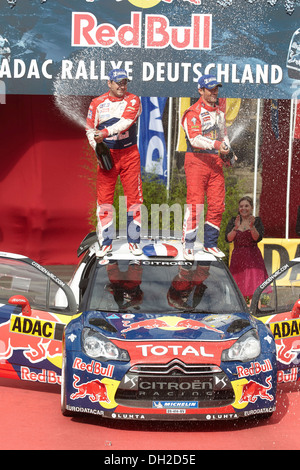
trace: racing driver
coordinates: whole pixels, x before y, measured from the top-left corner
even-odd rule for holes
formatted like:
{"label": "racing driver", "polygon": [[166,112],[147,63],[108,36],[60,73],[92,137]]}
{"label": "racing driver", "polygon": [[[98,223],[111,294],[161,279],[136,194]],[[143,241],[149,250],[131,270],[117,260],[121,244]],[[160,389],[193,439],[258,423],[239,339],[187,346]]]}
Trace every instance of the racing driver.
{"label": "racing driver", "polygon": [[107,83],[109,90],[102,95],[92,100],[88,112],[86,130],[88,141],[94,150],[97,143],[103,142],[109,147],[113,165],[110,170],[102,168],[98,164],[97,171],[97,232],[100,248],[96,255],[102,257],[107,253],[112,251],[113,227],[113,205],[115,186],[119,174],[126,199],[127,197],[127,238],[130,252],[136,255],[141,255],[142,251],[139,246],[140,239],[141,207],[143,200],[140,161],[140,156],[137,146],[137,138],[136,123],[142,109],[139,97],[127,91],[128,76],[126,71],[122,69],[113,69],[108,74],[109,79]]}
{"label": "racing driver", "polygon": [[198,91],[200,95],[200,99],[184,112],[182,119],[182,125],[185,131],[187,144],[187,151],[185,157],[185,168],[187,188],[187,207],[184,218],[182,242],[184,246],[184,258],[190,261],[194,261],[194,244],[196,239],[200,215],[204,206],[205,193],[207,198],[207,212],[204,227],[204,243],[203,250],[211,253],[218,257],[225,256],[217,246],[222,217],[225,207],[225,186],[223,168],[226,160],[226,156],[230,151],[224,114],[217,105],[218,91],[222,85],[211,75],[202,75],[198,81]]}

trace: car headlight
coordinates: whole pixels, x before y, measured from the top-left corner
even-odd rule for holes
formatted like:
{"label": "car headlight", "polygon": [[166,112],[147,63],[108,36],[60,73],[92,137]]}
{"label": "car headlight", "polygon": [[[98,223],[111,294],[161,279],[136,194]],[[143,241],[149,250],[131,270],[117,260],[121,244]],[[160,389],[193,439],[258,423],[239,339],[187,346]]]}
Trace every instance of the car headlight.
{"label": "car headlight", "polygon": [[257,331],[252,329],[242,336],[228,349],[222,352],[222,361],[240,361],[245,362],[254,359],[259,355],[261,351],[261,347],[260,342]]}
{"label": "car headlight", "polygon": [[107,338],[101,334],[96,331],[89,328],[84,328],[82,334],[82,346],[85,353],[90,357],[101,360],[129,361],[130,359],[129,355],[127,351],[119,348],[115,345]]}

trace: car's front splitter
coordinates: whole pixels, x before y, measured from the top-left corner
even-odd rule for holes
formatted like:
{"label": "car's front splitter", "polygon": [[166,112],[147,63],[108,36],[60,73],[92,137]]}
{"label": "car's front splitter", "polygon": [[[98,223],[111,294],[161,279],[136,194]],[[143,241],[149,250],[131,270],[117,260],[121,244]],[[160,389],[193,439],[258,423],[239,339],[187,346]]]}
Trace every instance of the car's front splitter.
{"label": "car's front splitter", "polygon": [[[161,377],[154,379],[132,380],[130,372],[132,364],[124,363],[104,363],[88,358],[81,353],[68,353],[67,361],[65,387],[65,409],[71,413],[86,413],[114,419],[155,420],[202,420],[207,421],[233,419],[271,413],[275,410],[276,398],[276,371],[271,361],[262,359],[241,365],[231,364],[231,369],[213,373],[214,384],[211,390],[209,388],[210,380],[187,380],[176,377],[169,381]],[[223,387],[226,392],[221,401],[219,393]],[[135,389],[136,395],[132,395],[131,389]]]}

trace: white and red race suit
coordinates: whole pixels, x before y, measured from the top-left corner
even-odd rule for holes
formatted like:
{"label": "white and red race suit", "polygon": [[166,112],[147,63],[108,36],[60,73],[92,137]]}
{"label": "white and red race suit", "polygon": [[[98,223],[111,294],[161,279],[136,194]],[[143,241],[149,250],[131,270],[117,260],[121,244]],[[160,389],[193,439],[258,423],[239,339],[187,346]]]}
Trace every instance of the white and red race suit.
{"label": "white and red race suit", "polygon": [[86,133],[90,144],[95,150],[96,144],[94,138],[95,132],[100,129],[104,136],[104,141],[110,149],[113,165],[111,170],[102,169],[98,164],[97,173],[97,231],[100,245],[111,245],[114,231],[113,224],[113,205],[115,185],[119,174],[126,199],[127,197],[127,234],[128,242],[139,243],[140,236],[141,213],[140,208],[143,201],[140,156],[137,146],[136,122],[142,110],[140,99],[135,95],[128,92],[121,98],[112,97],[108,92],[92,100],[88,111],[86,127]]}
{"label": "white and red race suit", "polygon": [[196,239],[200,216],[203,210],[206,192],[208,207],[204,227],[204,247],[216,247],[223,213],[225,208],[225,187],[223,169],[224,163],[219,154],[220,145],[224,142],[230,146],[226,127],[225,116],[218,106],[214,107],[209,106],[201,98],[184,112],[181,124],[185,131],[187,143],[187,151],[185,157],[185,168],[187,188],[187,206],[183,226],[183,240],[187,248],[192,248]]}

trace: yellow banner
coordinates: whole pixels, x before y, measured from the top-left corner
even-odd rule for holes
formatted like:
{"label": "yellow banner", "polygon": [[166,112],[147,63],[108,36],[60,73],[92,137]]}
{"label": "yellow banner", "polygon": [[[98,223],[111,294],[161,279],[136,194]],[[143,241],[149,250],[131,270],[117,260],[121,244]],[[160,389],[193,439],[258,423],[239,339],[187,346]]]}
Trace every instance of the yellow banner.
{"label": "yellow banner", "polygon": [[[257,245],[260,249],[269,275],[273,273],[288,262],[293,259],[300,256],[300,239],[293,239],[271,238],[265,238]],[[288,270],[285,276],[279,281],[276,281],[277,285],[299,285],[300,281],[300,273],[295,280],[295,272],[293,272],[293,279],[291,282],[289,278],[291,274],[291,270]]]}
{"label": "yellow banner", "polygon": [[185,152],[187,149],[186,141],[185,137],[185,133],[181,125],[181,121],[184,111],[189,108],[191,104],[191,99],[189,98],[183,97],[179,99],[179,107],[178,114],[179,112],[178,133],[178,138],[177,143],[176,150],[180,152]]}

